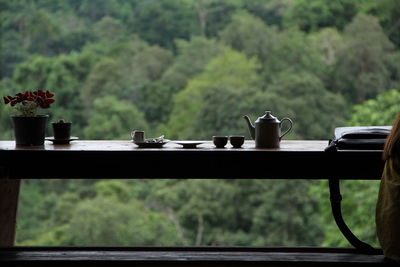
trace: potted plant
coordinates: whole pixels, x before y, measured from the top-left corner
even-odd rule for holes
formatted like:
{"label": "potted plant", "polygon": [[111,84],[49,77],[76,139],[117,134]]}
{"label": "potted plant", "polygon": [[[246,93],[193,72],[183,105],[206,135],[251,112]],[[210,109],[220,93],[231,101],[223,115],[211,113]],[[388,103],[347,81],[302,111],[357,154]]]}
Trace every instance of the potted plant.
{"label": "potted plant", "polygon": [[61,119],[56,122],[53,122],[52,125],[54,135],[54,139],[57,139],[66,140],[70,139],[71,127],[72,123],[71,122],[67,122],[63,119]]}
{"label": "potted plant", "polygon": [[18,93],[14,96],[7,96],[3,97],[4,103],[9,104],[17,111],[17,115],[12,115],[11,117],[14,127],[16,145],[34,146],[43,145],[44,143],[45,133],[47,122],[49,115],[41,115],[37,114],[39,109],[47,109],[55,100],[51,98],[55,95],[48,91],[39,90],[33,91],[26,91],[22,93]]}

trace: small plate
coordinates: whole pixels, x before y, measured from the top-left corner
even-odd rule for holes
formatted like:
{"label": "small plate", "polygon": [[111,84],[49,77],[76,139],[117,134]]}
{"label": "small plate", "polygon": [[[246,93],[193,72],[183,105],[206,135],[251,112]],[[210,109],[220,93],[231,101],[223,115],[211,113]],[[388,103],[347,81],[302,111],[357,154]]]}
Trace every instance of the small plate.
{"label": "small plate", "polygon": [[80,138],[76,137],[71,137],[68,139],[56,139],[53,137],[47,137],[44,139],[52,142],[54,143],[52,144],[68,144],[72,141],[78,140]]}
{"label": "small plate", "polygon": [[[163,142],[150,142],[149,139],[147,139],[145,140],[145,142],[133,142],[140,148],[160,148],[164,145],[170,141],[171,140],[165,139],[164,138]],[[147,143],[146,141],[147,140]]]}
{"label": "small plate", "polygon": [[183,146],[183,148],[196,148],[196,146],[201,144],[204,142],[192,141],[178,141],[180,142],[175,142],[175,143]]}

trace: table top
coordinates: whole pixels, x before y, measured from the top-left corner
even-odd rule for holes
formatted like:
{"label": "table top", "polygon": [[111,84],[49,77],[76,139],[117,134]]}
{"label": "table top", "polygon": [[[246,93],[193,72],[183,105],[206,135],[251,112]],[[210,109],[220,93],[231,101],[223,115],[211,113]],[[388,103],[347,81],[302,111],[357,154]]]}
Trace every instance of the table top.
{"label": "table top", "polygon": [[229,143],[223,148],[216,148],[211,141],[196,140],[190,142],[202,142],[195,148],[184,148],[178,143],[182,141],[170,141],[161,148],[140,148],[131,141],[117,140],[77,140],[65,145],[60,145],[54,144],[50,141],[45,141],[44,146],[16,146],[14,141],[0,141],[0,150],[4,150],[25,151],[30,150],[63,151],[150,151],[154,152],[161,151],[195,151],[199,152],[204,151],[227,151],[231,152],[256,151],[288,151],[292,152],[297,151],[307,151],[322,152],[328,144],[328,140],[287,140],[281,142],[281,148],[263,149],[255,148],[255,142],[252,140],[246,140],[244,144],[241,148],[233,148]]}
{"label": "table top", "polygon": [[[281,142],[281,147],[274,149],[257,149],[253,140],[247,140],[242,148],[234,148],[228,143],[225,148],[215,148],[211,141],[205,141],[196,148],[192,149],[184,148],[172,140],[161,148],[140,148],[131,141],[105,140],[77,140],[68,145],[54,145],[50,141],[46,141],[44,146],[34,147],[17,147],[14,141],[0,141],[0,176],[15,178],[170,178],[255,178],[278,179],[326,179],[334,177],[344,179],[380,179],[383,168],[383,162],[381,158],[382,151],[370,151],[352,150],[329,153],[324,151],[328,144],[328,140],[285,140]],[[37,166],[47,166],[41,169]]]}

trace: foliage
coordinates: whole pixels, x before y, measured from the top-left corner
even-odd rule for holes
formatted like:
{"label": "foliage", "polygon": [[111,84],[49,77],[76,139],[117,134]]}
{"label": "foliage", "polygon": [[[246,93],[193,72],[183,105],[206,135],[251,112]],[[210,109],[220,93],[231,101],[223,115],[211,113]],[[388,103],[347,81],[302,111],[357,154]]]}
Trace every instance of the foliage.
{"label": "foliage", "polygon": [[[346,181],[341,182],[342,196],[343,194],[342,209],[344,218],[348,225],[355,235],[363,241],[375,246],[379,246],[375,230],[375,206],[377,201],[379,186],[379,181]],[[400,110],[400,90],[391,90],[363,103],[353,107],[354,111],[348,123],[349,126],[391,125]],[[322,209],[324,232],[325,233],[322,245],[331,246],[350,246],[347,241],[341,235],[336,226],[332,223],[332,216],[329,210]],[[317,196],[322,201],[321,205],[329,206],[328,196],[327,185],[327,181],[322,181],[318,184],[314,185],[311,189],[312,194]]]}
{"label": "foliage", "polygon": [[129,131],[126,129],[142,129],[147,130],[147,124],[142,113],[132,104],[119,100],[113,96],[107,96],[109,97],[98,98],[94,101],[92,110],[88,118],[88,124],[84,130],[85,136],[90,139],[129,139]]}
{"label": "foliage", "polygon": [[[379,187],[379,181],[359,181],[347,180],[341,182],[341,193],[343,197],[342,204],[341,203],[343,217],[345,221],[354,234],[361,240],[375,247],[380,247],[376,237],[375,222],[375,208],[377,200]],[[321,243],[322,246],[331,246],[352,247],[343,236],[334,222],[330,208],[328,188],[327,181],[319,181],[319,184],[317,184],[310,189],[310,193],[319,199],[319,203],[320,207],[326,207],[323,209],[321,208],[321,219],[323,227],[323,240]]]}
{"label": "foliage", "polygon": [[341,29],[357,14],[357,0],[345,0],[333,1],[315,0],[311,1],[303,0],[296,0],[293,4],[291,9],[286,14],[284,18],[287,27],[295,26],[306,32],[311,31],[315,31],[321,28],[328,27],[333,27]]}
{"label": "foliage", "polygon": [[361,104],[354,106],[354,111],[351,118],[349,123],[352,125],[392,125],[393,121],[396,117],[400,110],[400,90],[392,90],[385,93],[378,95],[376,99],[371,99]]}
{"label": "foliage", "polygon": [[[0,91],[2,95],[15,95],[19,88],[44,88],[55,93],[57,105],[48,111],[52,119],[64,118],[73,122],[73,134],[81,139],[130,139],[129,133],[135,129],[144,129],[147,135],[164,135],[169,139],[210,139],[212,135],[248,134],[242,115],[247,114],[254,120],[269,108],[278,118],[291,117],[294,121],[294,129],[286,138],[325,139],[331,137],[334,127],[345,125],[390,124],[399,107],[399,90],[391,90],[400,87],[400,60],[399,1],[393,0],[312,0],[159,0],[155,1],[125,0],[34,0],[0,0]],[[307,181],[221,180],[86,180],[32,180],[23,182],[17,243],[24,245],[325,245],[348,245],[332,222],[325,183]],[[374,236],[373,211],[377,185],[369,181],[359,182],[344,183],[344,214],[352,229],[364,240],[377,244]],[[13,139],[7,107],[0,105],[0,139]]]}
{"label": "foliage", "polygon": [[9,104],[13,107],[19,112],[21,116],[28,117],[33,117],[37,115],[38,109],[46,109],[50,108],[50,105],[56,101],[51,98],[55,95],[48,91],[44,92],[43,90],[39,89],[35,91],[26,91],[22,93],[18,93],[14,96],[4,96],[3,98],[5,105]]}
{"label": "foliage", "polygon": [[176,40],[177,54],[172,65],[166,70],[161,79],[161,82],[172,87],[174,93],[175,93],[186,87],[188,81],[196,75],[201,73],[208,62],[221,53],[223,46],[214,39],[208,39],[201,37],[194,37],[189,41],[182,40],[180,39]]}
{"label": "foliage", "polygon": [[220,40],[224,43],[239,51],[243,52],[250,57],[256,57],[263,63],[267,61],[271,55],[273,48],[275,48],[278,42],[278,34],[275,28],[269,27],[260,19],[246,12],[238,12],[232,16],[232,20],[220,33]]}
{"label": "foliage", "polygon": [[[209,112],[208,107],[205,107],[206,99],[213,99],[216,93],[225,100],[229,99],[233,105],[239,104],[238,101],[247,101],[241,97],[240,90],[253,90],[249,88],[256,86],[258,82],[258,78],[256,72],[258,65],[255,60],[246,58],[246,56],[229,48],[225,48],[222,54],[211,61],[205,68],[204,72],[191,80],[188,84],[186,88],[174,96],[174,106],[170,118],[165,127],[168,136],[174,138],[211,139],[210,130],[215,129],[215,125],[206,122],[206,117],[202,115]],[[222,114],[213,114],[217,120],[221,120],[219,128],[226,122],[224,116],[230,111],[226,111]],[[244,92],[242,96],[248,96],[252,100],[254,90],[249,92]],[[225,90],[232,90],[232,88],[238,92],[223,95]],[[218,103],[210,103],[213,107],[215,113]],[[228,129],[224,125],[224,131]],[[236,116],[235,121],[240,118]],[[226,120],[233,117],[229,116]]]}
{"label": "foliage", "polygon": [[323,61],[322,55],[319,52],[312,44],[311,40],[303,32],[296,30],[288,30],[280,33],[278,41],[271,51],[269,57],[263,65],[263,75],[268,82],[270,82],[274,76],[281,72],[290,72],[297,73],[306,71],[315,75],[324,81],[327,70]]}
{"label": "foliage", "polygon": [[260,18],[268,25],[276,25],[282,28],[283,20],[286,13],[291,9],[294,2],[293,0],[271,0],[267,1],[263,0],[254,0],[250,1],[244,1],[244,8],[253,14]]}
{"label": "foliage", "polygon": [[338,53],[338,58],[334,81],[335,90],[344,94],[354,103],[360,103],[366,99],[373,98],[379,93],[390,86],[391,74],[386,58],[393,56],[393,45],[385,35],[377,20],[373,17],[362,14],[356,16],[352,22],[345,27],[344,34],[344,43],[342,48]]}
{"label": "foliage", "polygon": [[140,1],[135,7],[134,14],[129,21],[129,26],[134,29],[144,40],[152,44],[157,44],[165,48],[174,49],[174,39],[189,39],[192,32],[196,31],[195,22],[195,11],[183,0],[177,0],[173,1],[165,0],[161,0],[157,1]]}
{"label": "foliage", "polygon": [[170,52],[157,46],[150,46],[140,40],[132,40],[112,46],[107,56],[102,57],[94,66],[89,73],[81,92],[82,96],[85,100],[86,106],[90,107],[93,100],[97,97],[102,97],[110,95],[114,95],[121,99],[129,100],[133,103],[138,104],[138,96],[143,88],[151,82],[160,79],[165,70],[172,62],[172,56]]}
{"label": "foliage", "polygon": [[[346,103],[343,97],[339,94],[335,94],[326,90],[321,80],[314,75],[306,72],[295,73],[287,72],[282,72],[274,78],[271,84],[267,87],[266,92],[268,95],[268,99],[265,103],[266,108],[267,107],[280,117],[290,117],[294,122],[294,127],[293,132],[287,138],[302,139],[328,139],[336,126],[344,124],[347,112]],[[304,98],[305,94],[309,97]]]}

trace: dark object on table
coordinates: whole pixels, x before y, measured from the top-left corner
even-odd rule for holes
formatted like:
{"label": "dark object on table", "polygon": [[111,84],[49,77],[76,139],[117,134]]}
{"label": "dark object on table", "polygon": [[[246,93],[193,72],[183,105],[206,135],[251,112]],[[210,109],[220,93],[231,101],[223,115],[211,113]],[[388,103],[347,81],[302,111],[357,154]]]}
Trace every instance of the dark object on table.
{"label": "dark object on table", "polygon": [[228,136],[212,136],[214,145],[218,148],[224,148],[228,141]]}
{"label": "dark object on table", "polygon": [[44,144],[45,136],[45,131],[47,124],[47,122],[49,115],[39,115],[32,117],[28,117],[12,115],[11,117],[14,128],[15,141],[17,146],[41,146]]}
{"label": "dark object on table", "polygon": [[387,137],[391,130],[391,126],[364,126],[360,127],[339,127],[335,129],[335,139],[329,142],[328,147],[324,150],[328,152],[340,150],[383,150],[385,141]]}
{"label": "dark object on table", "polygon": [[70,139],[71,133],[71,127],[72,123],[70,122],[66,122],[65,120],[61,119],[58,122],[52,123],[53,131],[54,135],[54,139],[57,139],[66,140]]}
{"label": "dark object on table", "polygon": [[[252,125],[250,119],[247,115],[243,116],[247,123],[247,124],[251,138],[255,140],[256,148],[280,148],[280,142],[285,135],[292,129],[293,121],[289,118],[284,118],[280,121],[275,117],[271,115],[271,111],[265,111],[265,114],[257,119],[255,122],[255,126]],[[283,121],[289,121],[289,128],[281,135],[281,129]]]}
{"label": "dark object on table", "polygon": [[71,135],[71,137],[66,139],[62,139],[51,137],[47,137],[44,139],[52,142],[54,143],[52,144],[58,144],[56,145],[63,144],[68,144],[72,141],[78,140],[80,138],[76,137],[72,137]]}
{"label": "dark object on table", "polygon": [[245,137],[243,136],[231,136],[230,135],[229,140],[231,144],[234,148],[240,148],[244,143]]}
{"label": "dark object on table", "polygon": [[194,141],[178,141],[180,142],[175,142],[175,143],[183,146],[183,148],[197,148],[197,145],[199,145],[203,143],[204,142]]}
{"label": "dark object on table", "polygon": [[164,137],[162,136],[158,138],[152,138],[146,139],[142,142],[133,142],[140,148],[160,148],[164,145],[170,141],[170,140],[162,138]]}

